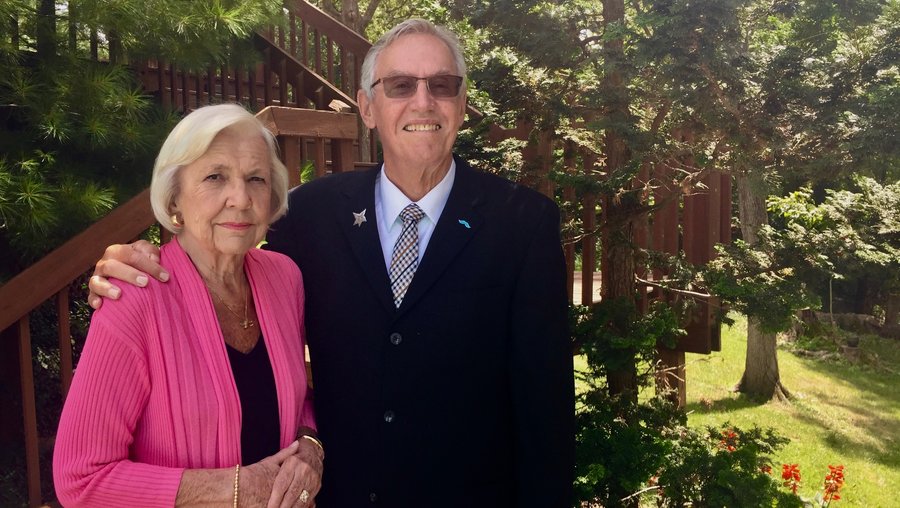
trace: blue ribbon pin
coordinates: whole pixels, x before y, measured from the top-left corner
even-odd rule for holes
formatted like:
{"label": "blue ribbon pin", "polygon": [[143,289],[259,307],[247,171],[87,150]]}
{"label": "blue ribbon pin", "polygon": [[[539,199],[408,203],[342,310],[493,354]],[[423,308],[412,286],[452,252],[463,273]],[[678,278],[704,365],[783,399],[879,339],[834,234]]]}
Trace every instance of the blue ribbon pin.
{"label": "blue ribbon pin", "polygon": [[461,219],[458,220],[459,224],[460,224],[464,226],[468,229],[471,229],[471,227],[469,223],[465,220]]}

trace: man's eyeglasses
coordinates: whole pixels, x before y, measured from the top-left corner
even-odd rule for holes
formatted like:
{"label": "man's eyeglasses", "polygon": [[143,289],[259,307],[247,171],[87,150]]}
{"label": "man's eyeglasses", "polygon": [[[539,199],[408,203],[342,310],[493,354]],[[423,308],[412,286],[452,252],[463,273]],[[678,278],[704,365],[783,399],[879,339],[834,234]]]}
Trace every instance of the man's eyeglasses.
{"label": "man's eyeglasses", "polygon": [[463,79],[462,77],[453,75],[438,75],[427,77],[418,77],[412,76],[399,75],[380,78],[371,85],[374,88],[377,84],[382,84],[385,96],[389,98],[407,98],[412,97],[416,93],[418,85],[418,81],[424,80],[431,95],[436,98],[453,98],[458,96],[460,92]]}

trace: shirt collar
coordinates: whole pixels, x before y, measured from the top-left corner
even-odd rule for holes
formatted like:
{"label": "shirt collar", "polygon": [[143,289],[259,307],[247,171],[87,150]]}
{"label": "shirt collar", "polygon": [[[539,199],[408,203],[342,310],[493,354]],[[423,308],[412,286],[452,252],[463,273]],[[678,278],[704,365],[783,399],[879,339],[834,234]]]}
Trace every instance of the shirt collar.
{"label": "shirt collar", "polygon": [[[396,223],[402,210],[412,202],[385,174],[383,164],[378,176],[377,187],[381,197],[382,209],[389,229]],[[425,212],[427,220],[436,223],[449,197],[455,177],[455,160],[452,160],[449,170],[442,180],[422,198],[416,203]]]}

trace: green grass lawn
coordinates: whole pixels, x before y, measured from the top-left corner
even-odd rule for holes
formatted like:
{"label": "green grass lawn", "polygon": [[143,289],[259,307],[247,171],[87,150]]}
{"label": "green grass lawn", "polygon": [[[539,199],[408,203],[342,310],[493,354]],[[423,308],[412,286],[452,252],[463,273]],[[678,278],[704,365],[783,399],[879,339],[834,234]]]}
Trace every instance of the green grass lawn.
{"label": "green grass lawn", "polygon": [[802,474],[801,496],[812,497],[820,490],[829,465],[843,464],[846,481],[841,500],[831,506],[890,507],[900,505],[894,492],[900,485],[900,341],[865,337],[860,342],[861,358],[852,362],[838,354],[826,359],[799,356],[784,348],[779,348],[779,365],[782,382],[795,398],[789,403],[772,402],[761,404],[731,391],[743,372],[746,343],[746,321],[740,316],[733,327],[723,327],[722,351],[708,355],[688,354],[686,379],[689,425],[693,427],[718,426],[726,422],[742,428],[756,426],[772,428],[792,441],[774,455],[773,473],[780,477],[781,463],[798,463]]}

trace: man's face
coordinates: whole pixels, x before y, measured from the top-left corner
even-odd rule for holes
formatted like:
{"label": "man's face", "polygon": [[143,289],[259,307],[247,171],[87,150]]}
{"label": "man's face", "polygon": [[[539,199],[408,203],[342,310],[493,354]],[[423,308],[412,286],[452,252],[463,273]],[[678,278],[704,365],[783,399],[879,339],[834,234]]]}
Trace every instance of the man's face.
{"label": "man's face", "polygon": [[[358,101],[363,120],[369,128],[377,128],[382,144],[387,169],[391,171],[422,171],[446,169],[450,165],[452,149],[457,133],[463,122],[466,100],[464,91],[451,98],[436,98],[429,91],[425,81],[419,80],[414,94],[407,98],[390,98],[385,95],[383,83],[376,85],[371,101],[362,90],[358,94]],[[378,57],[375,65],[373,82],[386,77],[401,75],[420,77],[428,77],[444,74],[459,74],[449,49],[441,40],[431,35],[419,34],[409,34],[401,37],[384,49]]]}

